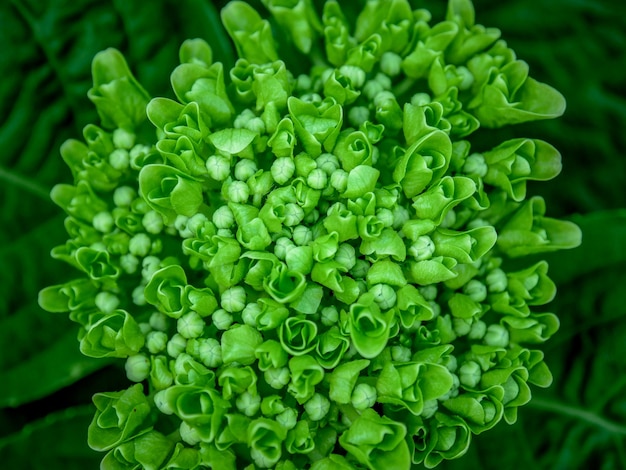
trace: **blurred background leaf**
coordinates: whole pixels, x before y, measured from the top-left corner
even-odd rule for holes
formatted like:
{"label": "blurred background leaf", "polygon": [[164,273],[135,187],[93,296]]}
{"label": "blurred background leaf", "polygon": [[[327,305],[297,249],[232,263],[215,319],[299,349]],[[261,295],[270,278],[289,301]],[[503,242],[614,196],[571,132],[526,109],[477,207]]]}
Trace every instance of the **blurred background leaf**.
{"label": "blurred background leaf", "polygon": [[[135,74],[152,96],[172,96],[168,75],[176,64],[179,44],[188,37],[203,37],[212,45],[216,59],[233,65],[232,47],[219,22],[219,11],[225,0],[156,0],[146,3],[117,0],[13,0],[0,2],[0,204],[0,380],[0,460],[6,468],[96,468],[101,458],[86,446],[85,430],[92,417],[91,396],[94,392],[126,388],[122,365],[93,361],[80,355],[75,337],[77,330],[65,316],[42,312],[36,301],[39,289],[72,277],[72,271],[48,256],[51,248],[66,241],[62,214],[47,196],[53,184],[70,182],[70,174],[57,152],[65,138],[80,138],[83,127],[97,117],[85,94],[91,85],[90,64],[94,53],[111,46],[122,50]],[[626,65],[626,3],[607,0],[474,0],[479,23],[500,28],[504,39],[530,67],[532,76],[557,88],[567,97],[568,109],[561,119],[517,126],[495,131],[481,130],[477,137],[481,150],[512,137],[544,138],[563,153],[564,171],[554,182],[529,185],[529,193],[545,196],[550,216],[568,216],[582,227],[585,241],[579,249],[549,255],[552,276],[559,285],[559,294],[549,308],[561,318],[561,331],[543,348],[555,379],[552,388],[534,391],[535,399],[520,411],[516,425],[504,425],[477,437],[465,458],[441,465],[445,469],[626,469],[626,288],[626,191]],[[435,19],[442,19],[446,2],[430,0],[411,3],[431,10]],[[345,7],[359,11],[362,0]],[[262,11],[259,0],[250,0],[251,4]]]}

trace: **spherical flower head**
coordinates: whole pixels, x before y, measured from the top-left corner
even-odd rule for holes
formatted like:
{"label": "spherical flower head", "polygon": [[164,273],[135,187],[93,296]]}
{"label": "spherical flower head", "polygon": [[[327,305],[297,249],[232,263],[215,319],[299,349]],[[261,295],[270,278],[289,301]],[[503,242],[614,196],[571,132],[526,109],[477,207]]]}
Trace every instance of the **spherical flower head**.
{"label": "spherical flower head", "polygon": [[[493,29],[476,25],[470,0],[451,0],[445,22],[437,23],[425,9],[416,10],[401,0],[390,10],[381,2],[368,2],[353,20],[338,2],[326,2],[321,12],[313,2],[263,2],[272,17],[271,22],[245,2],[229,2],[220,15],[237,53],[232,68],[217,61],[209,44],[199,39],[185,41],[180,49],[180,65],[170,75],[174,99],[148,97],[119,52],[109,49],[94,58],[94,85],[90,93],[103,125],[87,127],[85,146],[68,144],[61,149],[76,181],[56,187],[51,198],[67,211],[70,241],[54,253],[82,271],[84,278],[42,291],[41,302],[51,311],[64,311],[81,324],[80,349],[91,356],[125,358],[128,379],[147,383],[144,391],[136,388],[148,417],[129,431],[112,421],[106,432],[123,436],[106,459],[123,457],[127,466],[146,468],[211,465],[283,468],[353,465],[375,468],[381,461],[398,468],[435,464],[466,452],[471,434],[482,432],[502,418],[512,423],[520,405],[528,399],[526,381],[539,382],[541,354],[534,348],[556,331],[556,322],[539,308],[555,295],[544,262],[513,272],[506,260],[577,245],[575,226],[546,217],[543,199],[527,196],[526,182],[554,178],[560,169],[559,152],[537,139],[510,139],[490,149],[472,134],[477,130],[556,116],[563,111],[562,97],[554,89],[528,78],[528,70]],[[163,433],[170,450],[156,448],[150,459],[136,449]]]}

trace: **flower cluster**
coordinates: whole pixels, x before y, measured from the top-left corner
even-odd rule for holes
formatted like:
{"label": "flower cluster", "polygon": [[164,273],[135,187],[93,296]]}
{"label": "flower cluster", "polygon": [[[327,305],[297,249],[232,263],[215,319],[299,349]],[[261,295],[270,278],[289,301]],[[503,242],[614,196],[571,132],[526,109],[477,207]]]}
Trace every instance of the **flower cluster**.
{"label": "flower cluster", "polygon": [[[499,37],[499,30],[476,25],[470,0],[450,0],[445,21],[432,24],[428,10],[413,10],[407,0],[369,0],[354,23],[345,17],[337,0],[326,1],[320,16],[310,0],[266,1],[271,23],[246,3],[233,0],[222,12],[222,20],[240,56],[231,70],[213,60],[210,45],[199,39],[184,42],[171,81],[177,100],[150,97],[132,75],[121,53],[110,48],[93,59],[94,86],[89,92],[102,124],[86,126],[83,141],[69,140],[60,151],[73,174],[74,185],[56,185],[51,198],[67,212],[68,242],[51,253],[81,271],[83,277],[42,290],[39,303],[50,312],[67,312],[80,326],[80,349],[86,356],[125,358],[130,389],[94,395],[97,411],[87,435],[90,447],[105,452],[102,469],[162,468],[407,469],[422,462],[428,469],[465,453],[472,437],[504,421],[515,422],[518,408],[531,400],[529,385],[548,386],[552,378],[536,345],[548,339],[559,327],[556,315],[535,310],[551,300],[556,292],[543,261],[520,270],[505,270],[509,258],[577,246],[581,235],[575,224],[546,217],[543,198],[526,196],[526,181],[553,179],[561,170],[560,153],[548,143],[534,139],[514,139],[482,152],[472,149],[468,137],[481,126],[490,128],[561,115],[565,101],[557,91],[528,77],[528,68]],[[279,57],[278,46],[290,47],[313,62],[309,71],[295,75]],[[275,43],[273,31],[280,31],[283,44]]]}

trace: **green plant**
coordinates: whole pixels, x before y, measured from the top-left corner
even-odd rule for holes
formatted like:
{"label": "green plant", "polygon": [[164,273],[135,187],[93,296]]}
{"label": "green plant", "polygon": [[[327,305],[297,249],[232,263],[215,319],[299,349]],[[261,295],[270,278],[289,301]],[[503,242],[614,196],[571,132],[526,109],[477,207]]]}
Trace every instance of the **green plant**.
{"label": "green plant", "polygon": [[281,61],[269,22],[244,2],[231,2],[221,14],[240,58],[228,72],[204,40],[186,40],[171,79],[177,100],[149,97],[115,49],[95,56],[90,97],[98,111],[102,126],[87,125],[83,142],[68,140],[60,150],[74,177],[74,185],[56,185],[51,198],[67,212],[66,227],[71,239],[52,253],[87,276],[42,290],[39,303],[50,312],[66,312],[81,326],[80,351],[93,358],[125,358],[128,379],[146,384],[94,396],[97,413],[89,429],[89,444],[104,452],[103,468],[229,468],[254,463],[258,467],[301,468],[409,466],[422,463],[430,468],[466,452],[471,438],[504,420],[513,424],[519,407],[531,400],[528,383],[547,387],[552,378],[536,345],[548,339],[559,328],[556,315],[535,311],[555,296],[545,261],[509,270],[505,260],[577,246],[581,235],[575,224],[546,217],[542,197],[526,198],[526,180],[551,180],[561,169],[559,151],[542,140],[517,138],[477,153],[468,139],[481,126],[490,128],[559,116],[566,106],[559,92],[528,77],[528,68],[499,37],[498,30],[475,25],[472,3],[451,0],[445,21],[432,25],[427,10],[412,10],[407,2],[368,2],[353,26],[335,1],[326,2],[320,19],[310,2],[299,1],[288,7],[264,1],[280,28],[280,47],[311,56],[311,70]]}

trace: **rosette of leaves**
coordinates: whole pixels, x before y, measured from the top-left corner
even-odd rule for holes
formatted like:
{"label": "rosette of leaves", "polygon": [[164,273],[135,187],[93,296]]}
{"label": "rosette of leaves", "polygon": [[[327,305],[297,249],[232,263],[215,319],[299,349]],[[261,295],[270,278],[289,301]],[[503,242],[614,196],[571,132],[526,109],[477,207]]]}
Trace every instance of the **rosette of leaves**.
{"label": "rosette of leaves", "polygon": [[[514,139],[487,150],[471,147],[476,129],[556,117],[564,111],[564,98],[554,89],[529,77],[527,67],[499,37],[499,30],[476,25],[469,0],[450,0],[445,20],[434,23],[428,10],[414,10],[406,0],[368,1],[353,25],[335,1],[327,1],[320,12],[308,0],[264,1],[271,19],[265,19],[245,2],[233,1],[222,10],[222,20],[239,57],[230,70],[214,60],[210,45],[199,39],[185,41],[180,49],[180,64],[170,75],[176,99],[148,97],[119,52],[109,48],[93,60],[94,84],[88,95],[98,110],[102,126],[87,125],[84,142],[69,140],[60,151],[74,178],[74,184],[55,186],[51,198],[67,212],[68,242],[51,253],[84,274],[72,282],[43,289],[39,303],[50,312],[65,312],[80,325],[80,349],[87,357],[125,357],[128,379],[145,385],[94,396],[97,412],[88,432],[91,447],[107,452],[101,468],[337,468],[432,467],[465,454],[473,435],[489,430],[502,420],[515,423],[519,407],[531,400],[531,385],[547,387],[552,379],[538,346],[558,330],[558,317],[540,309],[556,295],[545,261],[521,268],[508,268],[509,259],[578,246],[581,233],[573,223],[549,218],[542,198],[526,196],[526,182],[550,180],[561,171],[560,153],[546,141]],[[281,61],[282,46],[311,57],[310,71],[294,74],[302,66]]]}

